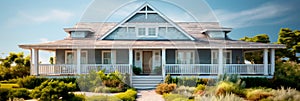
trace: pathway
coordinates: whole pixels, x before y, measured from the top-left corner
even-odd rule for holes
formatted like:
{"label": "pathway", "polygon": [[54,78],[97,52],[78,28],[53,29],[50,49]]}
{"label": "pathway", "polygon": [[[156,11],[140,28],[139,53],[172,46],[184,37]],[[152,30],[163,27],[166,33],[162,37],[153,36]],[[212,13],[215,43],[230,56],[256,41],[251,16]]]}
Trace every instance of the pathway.
{"label": "pathway", "polygon": [[138,96],[137,101],[163,101],[165,100],[161,97],[163,96],[158,94],[154,91],[156,90],[138,90]]}

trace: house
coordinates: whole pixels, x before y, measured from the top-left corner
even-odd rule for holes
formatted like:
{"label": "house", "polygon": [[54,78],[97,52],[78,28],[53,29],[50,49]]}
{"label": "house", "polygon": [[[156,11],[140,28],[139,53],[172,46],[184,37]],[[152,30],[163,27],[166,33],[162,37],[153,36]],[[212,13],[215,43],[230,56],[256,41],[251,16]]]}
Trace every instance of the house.
{"label": "house", "polygon": [[[18,45],[21,48],[31,50],[32,58],[31,75],[44,76],[73,76],[79,74],[85,74],[92,70],[101,70],[105,69],[106,73],[117,71],[130,74],[133,85],[138,86],[138,85],[151,86],[151,84],[147,84],[146,80],[157,80],[159,82],[164,78],[167,73],[176,76],[196,76],[206,78],[212,78],[216,77],[220,74],[239,74],[244,77],[273,77],[275,69],[275,49],[285,48],[284,45],[275,44],[257,43],[232,40],[227,36],[232,29],[223,27],[217,22],[175,22],[170,19],[152,5],[148,3],[144,3],[134,12],[132,12],[129,16],[119,23],[107,22],[79,22],[72,28],[65,28],[64,30],[68,35],[65,39],[46,43]],[[263,64],[245,64],[244,53],[258,50],[263,51]],[[39,50],[47,51],[51,51],[55,52],[55,64],[39,64]],[[133,68],[140,68],[141,72],[139,75],[132,73]]]}

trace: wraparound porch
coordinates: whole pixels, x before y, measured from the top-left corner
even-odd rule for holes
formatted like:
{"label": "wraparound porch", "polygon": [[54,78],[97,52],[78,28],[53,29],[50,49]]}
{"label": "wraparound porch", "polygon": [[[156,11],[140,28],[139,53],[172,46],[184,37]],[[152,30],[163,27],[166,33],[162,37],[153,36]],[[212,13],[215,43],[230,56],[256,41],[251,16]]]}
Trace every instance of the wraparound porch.
{"label": "wraparound porch", "polygon": [[[118,72],[132,74],[132,68],[133,67],[128,64],[82,64],[79,71],[76,65],[68,64],[41,64],[38,66],[38,70],[31,70],[32,74],[39,75],[49,76],[54,75],[69,75],[86,74],[90,72],[90,71],[94,71],[105,70],[105,73],[108,73],[118,71]],[[162,71],[163,77],[165,74],[184,75],[214,75],[218,75],[219,73],[219,69],[218,64],[167,64],[163,67],[162,66]],[[274,71],[274,70],[271,66],[271,64],[268,64],[268,68],[265,72],[264,65],[265,64],[224,64],[222,69],[226,74],[230,74],[251,75],[263,75],[267,72],[269,76],[270,74],[271,76]]]}

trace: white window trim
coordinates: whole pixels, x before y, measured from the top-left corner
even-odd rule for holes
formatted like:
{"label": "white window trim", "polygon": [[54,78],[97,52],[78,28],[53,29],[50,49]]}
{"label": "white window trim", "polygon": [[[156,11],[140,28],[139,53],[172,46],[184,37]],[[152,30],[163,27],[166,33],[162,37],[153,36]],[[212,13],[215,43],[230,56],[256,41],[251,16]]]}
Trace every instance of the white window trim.
{"label": "white window trim", "polygon": [[[232,58],[233,54],[232,56],[232,50],[223,50],[223,62],[224,60],[224,53],[225,53],[229,52],[230,56],[230,60],[229,64],[232,64]],[[218,57],[218,50],[211,50],[211,64],[215,64],[213,62],[213,53],[216,53],[217,55],[217,59]],[[226,65],[226,62],[225,63]]]}
{"label": "white window trim", "polygon": [[[74,60],[73,60],[75,64],[77,61],[77,56],[76,52],[78,51],[74,51],[68,50],[69,51],[65,51],[65,64],[67,64],[67,60],[68,60],[67,54],[70,53],[74,54]],[[87,57],[86,55],[87,64],[88,62],[88,53],[85,49],[85,51],[81,51],[81,53],[86,53]],[[82,57],[82,54],[81,55]],[[81,64],[82,64],[82,63],[81,62]]]}
{"label": "white window trim", "polygon": [[[136,28],[135,32],[136,30],[136,36],[139,37],[158,37],[158,28],[160,27],[151,27],[147,26],[149,27],[136,27]],[[149,33],[149,28],[155,28],[156,34],[155,32],[155,36],[150,36]],[[139,28],[145,28],[145,35],[139,35]]]}
{"label": "white window trim", "polygon": [[195,50],[176,50],[175,59],[175,64],[178,64],[177,60],[178,56],[177,57],[179,51],[180,52],[192,52],[193,54],[193,60],[191,64],[195,64],[195,57],[196,59],[195,54]]}
{"label": "white window trim", "polygon": [[106,51],[102,51],[101,54],[101,62],[102,60],[101,64],[104,64],[104,53],[109,52],[111,55],[110,60],[111,58],[111,64],[116,64],[116,50],[112,50],[108,51],[110,50],[104,50]]}

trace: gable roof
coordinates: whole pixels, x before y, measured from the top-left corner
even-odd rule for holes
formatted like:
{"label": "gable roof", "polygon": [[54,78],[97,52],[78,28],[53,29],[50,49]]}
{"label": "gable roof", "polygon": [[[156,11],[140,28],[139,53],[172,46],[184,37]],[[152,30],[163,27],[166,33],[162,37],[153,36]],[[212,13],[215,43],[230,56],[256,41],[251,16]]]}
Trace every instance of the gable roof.
{"label": "gable roof", "polygon": [[123,24],[125,23],[135,15],[139,12],[143,10],[143,9],[147,7],[148,9],[148,6],[151,10],[151,12],[155,12],[156,13],[170,24],[182,33],[191,40],[195,40],[195,39],[180,27],[167,17],[158,10],[151,5],[147,2],[146,2],[127,17],[116,26],[109,31],[100,38],[102,40],[106,38],[108,36],[114,31],[118,28]]}

